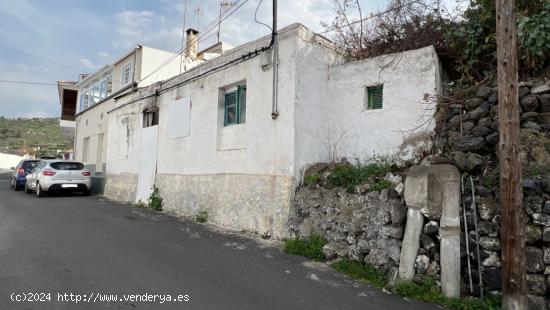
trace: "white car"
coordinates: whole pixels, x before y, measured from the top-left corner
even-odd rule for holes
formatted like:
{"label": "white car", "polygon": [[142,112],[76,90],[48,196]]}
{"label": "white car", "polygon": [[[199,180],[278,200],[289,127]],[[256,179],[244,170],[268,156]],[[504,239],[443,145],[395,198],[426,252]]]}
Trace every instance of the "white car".
{"label": "white car", "polygon": [[60,160],[42,160],[32,169],[31,173],[26,176],[25,191],[28,193],[35,191],[38,197],[44,197],[48,192],[59,191],[63,191],[82,192],[85,196],[90,195],[91,191],[91,174],[89,170],[85,169],[84,164],[76,161]]}

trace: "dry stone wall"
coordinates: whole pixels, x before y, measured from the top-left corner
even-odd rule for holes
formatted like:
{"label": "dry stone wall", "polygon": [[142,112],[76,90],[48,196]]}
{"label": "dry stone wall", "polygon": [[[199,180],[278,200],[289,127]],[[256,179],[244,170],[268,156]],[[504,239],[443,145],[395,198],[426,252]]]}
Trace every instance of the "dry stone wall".
{"label": "dry stone wall", "polygon": [[[501,266],[500,213],[498,189],[498,96],[496,87],[483,86],[465,98],[441,103],[438,108],[434,153],[421,161],[421,165],[453,164],[461,171],[464,183],[461,205],[465,207],[461,211],[461,285],[462,295],[479,295],[481,290],[491,294],[499,294],[501,287]],[[392,181],[392,188],[377,192],[364,193],[359,186],[354,194],[341,189],[329,189],[318,185],[311,187],[303,186],[297,189],[291,212],[290,228],[295,236],[304,237],[314,234],[322,235],[330,242],[323,248],[326,258],[347,257],[351,259],[364,262],[386,272],[392,278],[397,274],[406,219],[407,208],[403,198],[405,171],[402,176],[388,175],[387,179]],[[527,271],[527,283],[529,298],[529,309],[550,309],[549,299],[550,293],[550,82],[541,80],[520,83],[519,91],[521,123],[521,156],[524,173],[523,182]],[[424,221],[419,248],[415,261],[415,275],[413,280],[418,280],[427,275],[440,281],[440,214],[423,210]],[[466,250],[466,238],[464,232],[467,228],[469,251]],[[473,196],[470,176],[473,182]]]}
{"label": "dry stone wall", "polygon": [[[461,170],[465,179],[464,193],[462,198],[465,207],[473,285],[474,292],[478,293],[481,287],[490,292],[498,293],[501,288],[501,266],[500,213],[498,187],[499,180],[498,165],[498,95],[496,87],[479,87],[476,93],[462,100],[452,101],[440,105],[439,109],[436,142],[438,154],[427,158],[424,162],[449,160]],[[519,92],[521,124],[520,149],[523,171],[523,199],[525,229],[527,270],[527,284],[530,309],[549,309],[550,277],[550,89],[549,81],[532,81],[520,83]],[[469,286],[469,275],[467,266],[466,240],[464,236],[461,243],[462,263],[462,275],[465,287]],[[480,285],[476,248],[479,244],[482,281]],[[472,176],[475,194],[472,196],[469,177]],[[474,215],[474,201],[477,209]],[[466,227],[463,220],[462,231]],[[476,223],[478,227],[477,234],[475,230]]]}

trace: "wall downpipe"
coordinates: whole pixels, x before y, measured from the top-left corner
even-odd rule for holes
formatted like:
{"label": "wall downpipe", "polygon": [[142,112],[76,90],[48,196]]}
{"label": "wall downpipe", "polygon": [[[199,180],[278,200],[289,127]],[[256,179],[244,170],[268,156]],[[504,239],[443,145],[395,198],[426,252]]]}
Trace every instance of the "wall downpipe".
{"label": "wall downpipe", "polygon": [[272,113],[271,115],[274,120],[278,118],[279,114],[278,109],[278,45],[277,22],[277,0],[273,0],[273,16],[272,37],[271,41],[272,49],[272,62],[273,74],[272,97]]}

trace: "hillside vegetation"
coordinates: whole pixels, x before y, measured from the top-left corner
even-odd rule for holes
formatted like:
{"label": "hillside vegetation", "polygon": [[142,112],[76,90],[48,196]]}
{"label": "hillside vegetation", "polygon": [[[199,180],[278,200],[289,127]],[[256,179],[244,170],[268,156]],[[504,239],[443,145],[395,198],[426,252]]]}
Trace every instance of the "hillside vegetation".
{"label": "hillside vegetation", "polygon": [[0,152],[5,153],[22,155],[26,153],[35,154],[36,156],[45,155],[55,155],[58,150],[67,151],[73,149],[73,144],[72,140],[66,138],[61,135],[58,118],[37,118],[27,119],[21,118],[11,119],[0,116]]}

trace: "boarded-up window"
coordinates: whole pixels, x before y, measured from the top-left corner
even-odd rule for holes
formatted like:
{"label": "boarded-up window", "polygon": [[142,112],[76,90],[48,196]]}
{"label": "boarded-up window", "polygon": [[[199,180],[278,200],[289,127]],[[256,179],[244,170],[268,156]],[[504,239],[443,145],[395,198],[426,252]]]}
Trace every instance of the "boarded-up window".
{"label": "boarded-up window", "polygon": [[185,137],[190,135],[190,98],[186,97],[170,103],[168,107],[168,124],[167,129],[169,138]]}
{"label": "boarded-up window", "polygon": [[383,85],[376,85],[378,86],[374,86],[366,87],[365,94],[366,94],[365,98],[366,108],[369,109],[382,109],[383,107]]}

